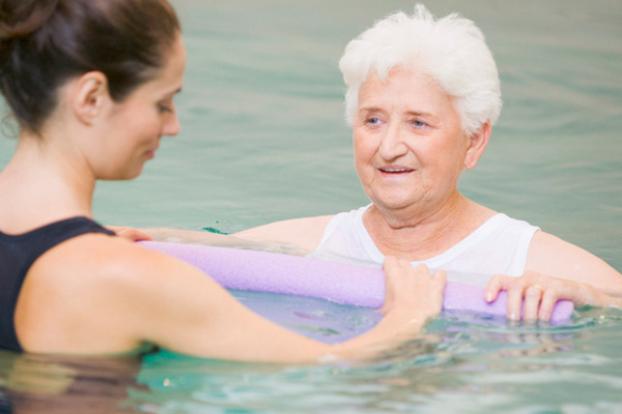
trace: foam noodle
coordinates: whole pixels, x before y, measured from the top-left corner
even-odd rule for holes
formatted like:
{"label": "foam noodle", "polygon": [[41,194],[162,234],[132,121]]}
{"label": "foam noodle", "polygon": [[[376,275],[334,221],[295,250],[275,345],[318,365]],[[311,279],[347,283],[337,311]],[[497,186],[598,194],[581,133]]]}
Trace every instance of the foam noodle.
{"label": "foam noodle", "polygon": [[[142,242],[143,246],[163,252],[195,266],[211,276],[215,280],[226,288],[304,296],[324,299],[339,303],[364,307],[381,307],[384,299],[384,273],[378,268],[311,258],[258,251],[188,244],[157,242]],[[455,282],[447,282],[443,308],[447,310],[462,310],[501,316],[505,316],[507,293],[502,291],[493,303],[488,303],[483,300],[483,291],[481,287]],[[571,301],[562,300],[557,303],[550,322],[561,322],[570,319],[574,307]]]}

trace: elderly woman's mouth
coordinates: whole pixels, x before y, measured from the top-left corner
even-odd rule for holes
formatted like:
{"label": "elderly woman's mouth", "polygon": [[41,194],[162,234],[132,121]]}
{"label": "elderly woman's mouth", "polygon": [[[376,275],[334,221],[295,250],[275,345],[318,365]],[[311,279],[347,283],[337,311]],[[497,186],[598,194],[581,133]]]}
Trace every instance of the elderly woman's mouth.
{"label": "elderly woman's mouth", "polygon": [[415,169],[407,167],[399,166],[385,166],[387,167],[382,167],[378,168],[379,171],[384,174],[393,175],[398,175],[407,174],[415,171]]}

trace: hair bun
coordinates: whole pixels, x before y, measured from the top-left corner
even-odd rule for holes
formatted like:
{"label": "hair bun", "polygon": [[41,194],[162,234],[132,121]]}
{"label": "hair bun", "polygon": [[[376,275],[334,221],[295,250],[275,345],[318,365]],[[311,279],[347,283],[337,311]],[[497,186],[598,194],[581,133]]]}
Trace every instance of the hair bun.
{"label": "hair bun", "polygon": [[0,40],[10,40],[16,38],[27,36],[41,28],[51,17],[59,4],[59,0],[0,0]]}

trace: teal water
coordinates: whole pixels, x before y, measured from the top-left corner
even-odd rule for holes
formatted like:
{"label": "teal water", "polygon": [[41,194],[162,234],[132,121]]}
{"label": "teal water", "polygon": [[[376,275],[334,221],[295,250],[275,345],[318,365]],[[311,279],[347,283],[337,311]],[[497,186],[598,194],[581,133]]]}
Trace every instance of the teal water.
{"label": "teal water", "polygon": [[[412,2],[392,0],[377,2],[366,0],[287,2],[278,0],[244,1],[176,0],[190,53],[185,89],[178,102],[183,128],[179,138],[167,139],[140,179],[130,183],[102,183],[96,193],[96,215],[102,222],[140,226],[210,227],[229,232],[279,219],[331,213],[360,206],[367,201],[353,173],[349,132],[343,121],[342,86],[336,64],[346,43],[375,20],[397,9],[412,10]],[[41,357],[0,354],[0,388],[12,398],[15,412],[83,412],[224,413],[409,412],[613,413],[622,411],[622,321],[619,312],[581,311],[572,324],[562,328],[512,326],[470,317],[445,316],[430,327],[430,335],[372,363],[353,366],[345,364],[311,367],[241,364],[188,358],[165,352],[151,354],[143,360],[57,360]],[[502,79],[504,109],[483,162],[462,180],[462,190],[474,199],[517,218],[525,219],[604,258],[620,271],[622,267],[622,147],[619,142],[622,129],[622,3],[616,0],[523,2],[438,0],[427,4],[437,16],[456,10],[475,20],[484,31],[498,63]],[[0,140],[0,167],[9,159],[13,144],[9,138]]]}

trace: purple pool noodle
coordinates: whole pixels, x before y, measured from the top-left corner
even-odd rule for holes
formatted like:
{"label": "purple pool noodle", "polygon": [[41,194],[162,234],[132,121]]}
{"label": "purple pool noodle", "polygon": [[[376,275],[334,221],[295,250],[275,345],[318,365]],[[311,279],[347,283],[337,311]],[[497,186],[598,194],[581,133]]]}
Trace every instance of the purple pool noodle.
{"label": "purple pool noodle", "polygon": [[[200,269],[226,288],[286,294],[320,298],[343,304],[374,308],[382,306],[384,299],[384,274],[379,268],[266,252],[201,245],[161,242],[142,242],[143,246],[171,255]],[[503,291],[493,303],[486,303],[483,299],[483,291],[481,287],[455,282],[448,282],[446,287],[443,309],[468,311],[501,316],[505,316],[507,294]],[[562,300],[556,304],[551,319],[552,323],[570,320],[574,307],[571,301]]]}

